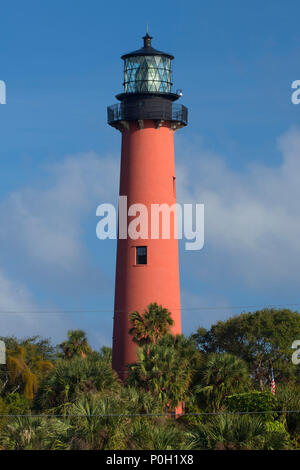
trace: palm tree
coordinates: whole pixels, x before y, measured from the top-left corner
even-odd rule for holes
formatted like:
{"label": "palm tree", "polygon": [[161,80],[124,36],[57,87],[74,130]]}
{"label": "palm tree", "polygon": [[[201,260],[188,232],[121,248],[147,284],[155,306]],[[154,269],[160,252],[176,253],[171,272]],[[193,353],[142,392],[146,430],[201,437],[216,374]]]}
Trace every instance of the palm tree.
{"label": "palm tree", "polygon": [[[276,387],[276,399],[277,403],[276,408],[283,412],[281,416],[286,425],[286,427],[298,449],[300,448],[300,393],[299,386],[293,384],[289,386],[283,386]],[[293,410],[298,411],[295,413],[284,413],[289,410]]]}
{"label": "palm tree", "polygon": [[60,359],[55,362],[55,366],[51,372],[47,375],[40,385],[38,394],[36,398],[36,404],[43,410],[49,408],[58,408],[60,411],[65,409],[80,396],[87,394],[110,391],[112,393],[118,392],[121,386],[118,377],[104,358],[100,358],[91,354],[87,358],[75,357],[71,360]]}
{"label": "palm tree", "polygon": [[155,343],[138,350],[138,362],[133,364],[129,365],[129,375],[127,381],[128,385],[141,387],[142,389],[151,393],[157,398],[166,410],[168,406],[172,410],[178,406],[184,399],[188,393],[192,377],[192,370],[190,367],[188,355],[184,356],[181,352],[182,341],[178,338],[171,335],[167,338],[162,338]]}
{"label": "palm tree", "polygon": [[284,430],[274,431],[270,431],[262,418],[255,416],[221,414],[216,416],[210,416],[206,423],[201,423],[197,425],[191,433],[191,441],[195,440],[192,448],[200,450],[206,449],[213,450],[262,450],[287,449],[292,448],[288,433]]}
{"label": "palm tree", "polygon": [[212,411],[218,410],[222,405],[222,403],[226,396],[232,393],[238,393],[246,390],[250,383],[250,377],[247,365],[242,359],[228,353],[218,354],[220,353],[211,353],[208,357],[201,374],[201,385],[196,385],[195,390],[197,396],[202,405],[206,405]]}
{"label": "palm tree", "polygon": [[102,346],[100,350],[100,357],[102,357],[107,363],[107,364],[111,365],[112,363],[112,347]]}
{"label": "palm tree", "polygon": [[124,404],[127,413],[133,415],[140,414],[156,415],[163,414],[164,410],[161,405],[161,404],[153,394],[142,389],[129,386],[127,386],[122,389],[121,395],[121,399]]}
{"label": "palm tree", "polygon": [[77,329],[78,330],[68,330],[68,340],[61,343],[59,347],[62,351],[64,358],[69,359],[73,358],[75,356],[80,356],[84,359],[92,350],[87,340],[85,332],[81,330]]}
{"label": "palm tree", "polygon": [[191,434],[182,429],[173,422],[172,421],[160,418],[150,419],[145,420],[140,418],[133,421],[129,431],[128,446],[136,450],[176,450],[183,449],[187,450],[191,449],[194,444]]}
{"label": "palm tree", "polygon": [[123,417],[124,409],[124,405],[119,397],[110,395],[87,395],[80,398],[73,404],[69,411],[74,429],[73,436],[71,442],[71,449],[78,450],[99,450],[126,449],[125,444],[129,429],[130,418]]}
{"label": "palm tree", "polygon": [[64,450],[68,449],[68,434],[71,426],[66,420],[62,421],[54,417],[48,419],[44,417],[38,417],[24,416],[11,418],[1,430],[0,439],[0,449],[9,450]]}
{"label": "palm tree", "polygon": [[142,314],[136,311],[130,314],[130,320],[133,326],[129,330],[129,334],[133,335],[133,341],[141,347],[146,346],[169,333],[170,327],[174,324],[174,320],[171,317],[171,312],[154,302],[154,303],[149,304]]}

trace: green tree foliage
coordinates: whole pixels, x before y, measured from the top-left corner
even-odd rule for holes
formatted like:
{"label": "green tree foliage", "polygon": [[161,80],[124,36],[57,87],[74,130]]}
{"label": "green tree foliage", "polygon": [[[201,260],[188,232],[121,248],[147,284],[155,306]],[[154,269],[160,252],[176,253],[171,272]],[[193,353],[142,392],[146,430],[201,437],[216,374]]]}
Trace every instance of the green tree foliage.
{"label": "green tree foliage", "polygon": [[138,362],[129,366],[129,375],[127,381],[129,385],[136,386],[151,393],[160,400],[161,404],[166,407],[169,405],[173,410],[181,402],[185,399],[189,392],[189,388],[193,375],[193,371],[190,365],[190,359],[189,354],[193,349],[196,354],[194,342],[180,335],[175,336],[169,335],[138,351]]}
{"label": "green tree foliage", "polygon": [[68,433],[70,429],[70,426],[66,420],[64,421],[54,418],[23,416],[25,417],[18,417],[10,418],[2,430],[0,436],[0,449],[11,450],[63,450],[68,449]]}
{"label": "green tree foliage", "polygon": [[[148,409],[149,404],[152,411],[156,408],[152,399],[143,392],[134,392],[131,388],[128,394],[124,394],[121,398],[102,395],[88,396],[78,400],[69,410],[70,418],[73,428],[70,448],[77,450],[94,450],[98,449],[103,450],[144,450],[168,450],[189,448],[190,444],[189,433],[179,427],[169,419],[154,416],[145,418],[134,416],[130,416],[131,407],[137,405],[140,412],[144,407]],[[135,403],[130,404],[127,400],[130,396]],[[135,407],[135,415],[138,413]]]}
{"label": "green tree foliage", "polygon": [[117,396],[107,395],[86,395],[79,399],[69,408],[69,412],[74,429],[73,436],[71,442],[71,448],[75,450],[97,450],[124,449],[124,443],[128,430],[125,430],[131,420],[117,415],[124,414],[124,408]]}
{"label": "green tree foliage", "polygon": [[130,320],[133,326],[129,329],[129,333],[133,336],[133,341],[140,347],[146,346],[154,342],[159,338],[161,338],[169,333],[170,328],[174,323],[174,322],[169,311],[156,303],[150,303],[141,315],[137,310],[130,315]]}
{"label": "green tree foliage", "polygon": [[73,402],[79,396],[85,394],[91,394],[108,390],[115,392],[119,391],[121,386],[116,374],[103,358],[99,358],[92,354],[86,358],[76,357],[70,360],[60,359],[56,361],[54,369],[49,373],[41,383],[36,401],[37,406],[42,409],[46,409],[58,407],[64,408],[64,406]]}
{"label": "green tree foliage", "polygon": [[36,393],[39,379],[50,370],[53,366],[52,362],[55,358],[55,349],[50,343],[49,339],[43,339],[38,336],[34,336],[19,341],[16,337],[1,337],[6,346],[7,354],[7,364],[0,366],[1,375],[0,376],[0,394],[5,395],[16,391],[24,393],[27,398],[32,399]]}
{"label": "green tree foliage", "polygon": [[24,339],[19,339],[13,336],[9,337],[0,337],[0,340],[4,341],[6,348],[7,352],[16,350],[18,346],[25,347],[26,351],[26,361],[31,368],[31,361],[35,362],[37,355],[41,360],[48,361],[54,361],[56,357],[55,350],[54,346],[52,346],[50,341],[47,337],[46,339],[36,335],[37,336],[28,337]]}
{"label": "green tree foliage", "polygon": [[281,428],[278,430],[270,430],[264,421],[259,418],[245,415],[239,415],[221,414],[209,418],[206,423],[202,423],[195,427],[192,433],[194,441],[194,449],[201,449],[224,450],[275,450],[273,449],[283,450],[293,448],[287,432]]}
{"label": "green tree foliage", "polygon": [[29,414],[31,408],[32,402],[22,394],[15,392],[16,393],[11,393],[6,395],[3,401],[4,401],[7,407],[7,413],[10,414]]}
{"label": "green tree foliage", "polygon": [[38,378],[48,373],[53,367],[53,363],[47,359],[43,359],[43,355],[40,350],[39,346],[29,339],[19,344],[11,345],[11,348],[7,350],[7,374],[10,384],[13,386],[15,391],[19,389],[23,391],[25,397],[31,400],[34,398],[38,388]]}
{"label": "green tree foliage", "polygon": [[139,414],[144,415],[148,414],[153,415],[157,415],[161,414],[165,412],[164,408],[159,400],[157,400],[156,396],[147,391],[138,388],[127,386],[122,388],[121,395],[120,397],[123,403],[124,408],[128,414],[135,415]]}
{"label": "green tree foliage", "polygon": [[110,365],[112,364],[112,348],[106,346],[102,346],[101,350],[100,351],[100,357],[104,359],[107,364]]}
{"label": "green tree foliage", "polygon": [[249,391],[251,392],[230,395],[225,398],[225,406],[228,411],[237,412],[259,412],[261,418],[265,418],[267,421],[271,421],[277,415],[271,412],[277,409],[277,401],[273,394],[269,392]]}
{"label": "green tree foliage", "polygon": [[80,356],[80,357],[84,358],[93,351],[87,341],[86,333],[83,331],[78,329],[76,330],[68,330],[68,340],[64,341],[58,346],[62,353],[62,357],[66,359],[71,359],[76,356]]}
{"label": "green tree foliage", "polygon": [[207,358],[202,369],[201,374],[200,384],[195,387],[195,391],[198,403],[203,407],[209,411],[213,411],[218,410],[224,406],[224,400],[227,395],[237,391],[243,391],[250,386],[250,379],[247,364],[242,359],[227,353],[219,354],[215,353],[211,353]]}
{"label": "green tree foliage", "polygon": [[179,426],[175,423],[162,418],[158,419],[157,418],[152,420],[135,419],[131,424],[130,434],[127,443],[127,448],[138,450],[178,450],[182,449],[187,450],[193,449],[194,442],[190,433]]}
{"label": "green tree foliage", "polygon": [[[49,341],[36,337],[19,340],[13,337],[4,339],[7,347],[9,366],[0,366],[0,449],[48,449],[159,450],[202,449],[263,450],[300,448],[300,402],[299,387],[300,367],[292,365],[290,347],[294,339],[299,339],[298,312],[267,310],[241,315],[215,325],[209,330],[200,329],[191,338],[170,335],[171,313],[156,304],[151,304],[142,315],[133,316],[131,332],[138,347],[137,362],[128,366],[129,375],[126,384],[119,380],[111,365],[111,348],[102,347],[100,351],[92,351],[82,330],[69,331],[68,340],[60,345],[61,354],[58,358]],[[277,385],[275,398],[269,391],[269,369],[272,361]],[[185,413],[197,413],[194,417],[186,414],[174,420],[171,412],[183,403]],[[268,384],[268,391],[257,391],[258,384]],[[242,414],[254,411],[262,412],[258,414]]]}
{"label": "green tree foliage", "polygon": [[293,443],[298,450],[300,447],[300,391],[299,387],[295,386],[286,386],[278,386],[276,393],[276,401],[277,403],[276,408],[282,411],[281,417],[284,421],[287,429],[291,436]]}
{"label": "green tree foliage", "polygon": [[294,376],[296,370],[291,361],[291,346],[293,341],[300,338],[300,314],[286,309],[265,309],[250,313],[243,313],[237,316],[231,318],[226,321],[220,321],[215,324],[208,331],[200,327],[194,337],[201,350],[206,353],[215,352],[219,353],[226,352],[241,358],[248,363],[252,376],[261,389],[270,382],[270,368],[272,363],[274,370],[275,379],[280,381],[289,380]]}

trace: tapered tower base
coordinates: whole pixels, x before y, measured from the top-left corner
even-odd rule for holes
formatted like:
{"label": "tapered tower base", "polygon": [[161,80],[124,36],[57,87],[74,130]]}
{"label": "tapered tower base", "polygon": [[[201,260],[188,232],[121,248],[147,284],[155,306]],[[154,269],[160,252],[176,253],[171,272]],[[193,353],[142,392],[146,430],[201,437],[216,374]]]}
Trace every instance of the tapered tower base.
{"label": "tapered tower base", "polygon": [[[130,314],[134,311],[142,312],[150,303],[156,302],[171,311],[174,325],[171,331],[175,334],[181,334],[180,295],[178,253],[178,241],[175,237],[176,212],[170,211],[170,239],[162,239],[162,223],[160,223],[158,239],[151,239],[151,226],[155,222],[151,216],[153,204],[166,204],[171,208],[176,202],[176,189],[174,151],[174,133],[170,128],[170,123],[166,122],[160,127],[152,120],[145,120],[142,130],[137,122],[131,122],[128,129],[124,129],[122,135],[122,146],[120,188],[120,196],[127,196],[128,209],[133,204],[142,204],[147,208],[148,216],[148,239],[118,239],[117,252],[113,343],[113,367],[123,380],[126,376],[126,365],[136,361],[136,346],[128,332],[131,325],[129,320]],[[137,247],[145,247],[147,254],[147,264],[137,264]],[[129,218],[129,223],[134,217]]]}

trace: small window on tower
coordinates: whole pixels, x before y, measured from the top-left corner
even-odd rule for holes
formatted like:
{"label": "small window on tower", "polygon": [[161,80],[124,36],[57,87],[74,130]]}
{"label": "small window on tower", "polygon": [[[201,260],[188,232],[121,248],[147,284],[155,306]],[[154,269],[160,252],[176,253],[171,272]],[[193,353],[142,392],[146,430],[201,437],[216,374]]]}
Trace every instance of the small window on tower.
{"label": "small window on tower", "polygon": [[143,265],[147,264],[147,247],[145,246],[138,246],[140,247],[136,247],[136,264],[139,265]]}
{"label": "small window on tower", "polygon": [[173,194],[176,195],[176,178],[177,177],[173,176]]}

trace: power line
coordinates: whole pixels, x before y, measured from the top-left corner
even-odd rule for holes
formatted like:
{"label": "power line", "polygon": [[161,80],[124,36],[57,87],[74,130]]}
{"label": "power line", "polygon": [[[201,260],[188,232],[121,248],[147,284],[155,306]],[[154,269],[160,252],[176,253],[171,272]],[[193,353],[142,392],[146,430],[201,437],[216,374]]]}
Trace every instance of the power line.
{"label": "power line", "polygon": [[[291,304],[266,304],[246,305],[224,306],[206,306],[190,307],[172,308],[171,310],[191,311],[204,310],[225,310],[242,309],[265,308],[274,308],[293,307],[300,306],[300,303],[293,303]],[[74,310],[70,309],[52,310],[46,310],[38,309],[40,310],[24,311],[15,311],[4,310],[0,311],[0,314],[49,314],[86,313],[128,313],[124,310],[102,309],[95,309],[91,310],[87,309]]]}
{"label": "power line", "polygon": [[[0,417],[29,417],[33,418],[46,417],[62,417],[66,418],[73,417],[84,417],[88,418],[93,417],[168,417],[172,416],[172,412],[167,413],[162,413],[126,414],[127,413],[119,414],[112,414],[114,413],[106,414],[0,414]],[[232,415],[246,415],[267,414],[271,414],[276,413],[280,414],[289,413],[300,413],[300,410],[266,410],[264,411],[224,412],[211,412],[189,413],[179,414],[183,417],[188,416],[198,416],[209,415],[213,416]]]}

